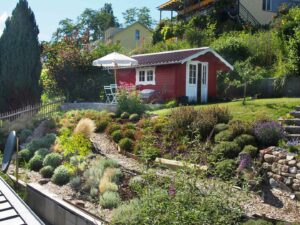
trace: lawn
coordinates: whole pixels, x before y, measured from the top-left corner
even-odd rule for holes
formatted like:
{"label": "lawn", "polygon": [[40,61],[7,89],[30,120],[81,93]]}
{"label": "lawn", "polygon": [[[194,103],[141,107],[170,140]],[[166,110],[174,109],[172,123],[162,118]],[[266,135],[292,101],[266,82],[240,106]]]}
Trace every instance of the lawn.
{"label": "lawn", "polygon": [[[214,106],[219,106],[228,107],[233,117],[233,119],[237,119],[249,121],[254,119],[260,116],[267,116],[273,119],[277,119],[281,116],[285,115],[291,111],[297,106],[300,106],[300,98],[276,98],[272,99],[262,99],[248,100],[244,106],[241,101],[236,101],[224,103],[219,103],[200,105],[195,106],[196,109],[203,107]],[[172,109],[163,109],[161,110],[153,111],[153,113],[160,115],[165,115],[170,113]]]}

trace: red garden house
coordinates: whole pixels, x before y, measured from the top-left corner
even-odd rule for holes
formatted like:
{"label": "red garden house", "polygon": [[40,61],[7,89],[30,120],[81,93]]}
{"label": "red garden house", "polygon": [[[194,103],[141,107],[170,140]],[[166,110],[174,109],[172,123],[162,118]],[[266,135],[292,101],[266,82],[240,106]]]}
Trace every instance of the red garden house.
{"label": "red garden house", "polygon": [[136,86],[138,90],[154,90],[159,92],[163,100],[167,100],[174,99],[186,96],[190,102],[194,102],[198,101],[203,103],[207,102],[209,98],[213,98],[217,96],[217,71],[228,71],[234,69],[228,62],[212,49],[208,47],[204,47],[200,48],[163,52],[130,56],[134,59],[138,61],[138,65],[130,68],[119,68],[117,72],[117,83],[119,87],[124,83]]}

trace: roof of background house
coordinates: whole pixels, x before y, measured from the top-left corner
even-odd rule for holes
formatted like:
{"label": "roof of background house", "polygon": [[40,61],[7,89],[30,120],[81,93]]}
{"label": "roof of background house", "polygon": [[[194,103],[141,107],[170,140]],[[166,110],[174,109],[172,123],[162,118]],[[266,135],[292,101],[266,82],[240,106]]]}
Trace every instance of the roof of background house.
{"label": "roof of background house", "polygon": [[208,47],[204,47],[200,48],[188,49],[181,50],[169,51],[156,53],[135,55],[131,56],[134,59],[138,61],[139,65],[138,64],[139,67],[150,66],[162,65],[173,64],[182,64],[193,59],[205,54],[209,52],[216,56],[218,58],[227,66],[231,69],[233,70],[233,66],[225,60],[225,59],[212,49]]}

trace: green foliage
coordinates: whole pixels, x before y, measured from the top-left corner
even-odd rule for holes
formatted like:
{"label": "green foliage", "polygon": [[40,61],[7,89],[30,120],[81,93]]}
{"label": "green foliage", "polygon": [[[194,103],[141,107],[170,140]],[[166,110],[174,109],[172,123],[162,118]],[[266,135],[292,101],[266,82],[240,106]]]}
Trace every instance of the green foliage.
{"label": "green foliage", "polygon": [[257,157],[258,153],[258,148],[254,146],[250,145],[246,145],[243,149],[242,153],[246,153],[250,154],[253,159]]}
{"label": "green foliage", "polygon": [[226,124],[224,123],[220,123],[216,125],[215,128],[215,133],[217,134],[223,131],[228,129],[230,127]]}
{"label": "green foliage", "polygon": [[42,177],[47,178],[51,178],[54,172],[54,171],[53,167],[49,166],[46,166],[44,167],[39,171],[42,176]]}
{"label": "green foliage", "polygon": [[136,125],[132,123],[128,123],[124,124],[123,128],[125,129],[134,130],[136,129]]}
{"label": "green foliage", "polygon": [[70,185],[72,188],[73,189],[78,191],[80,188],[82,184],[82,181],[80,177],[78,176],[75,177],[70,180]]}
{"label": "green foliage", "polygon": [[138,8],[134,7],[134,8],[127,9],[126,11],[122,13],[126,26],[127,26],[131,25],[136,22],[139,22],[150,29],[151,29],[152,25],[154,25],[155,21],[154,20],[151,16],[150,13],[150,9],[147,7]]}
{"label": "green foliage", "polygon": [[107,128],[107,133],[110,135],[112,135],[113,132],[121,129],[121,126],[119,124],[115,123],[111,123]]}
{"label": "green foliage", "polygon": [[229,180],[235,175],[235,171],[237,167],[235,160],[229,159],[225,160],[224,160],[215,164],[215,169],[214,167],[213,173],[219,177],[224,180]]}
{"label": "green foliage", "polygon": [[41,157],[43,160],[46,156],[47,155],[50,153],[48,149],[44,148],[37,150],[34,155],[42,156]]}
{"label": "green foliage", "polygon": [[109,120],[99,120],[97,121],[96,122],[96,132],[100,132],[100,133],[104,132],[107,127],[109,123]]}
{"label": "green foliage", "polygon": [[125,204],[120,205],[118,208],[113,211],[113,217],[111,223],[113,225],[127,225],[133,222],[138,220],[138,213],[137,209],[139,208],[139,201],[136,199],[134,199]]}
{"label": "green foliage", "polygon": [[242,149],[247,145],[255,145],[256,143],[254,136],[247,134],[243,134],[239,136],[234,139],[234,143],[235,141]]}
{"label": "green foliage", "polygon": [[218,143],[226,141],[232,141],[233,139],[233,135],[232,131],[228,130],[223,130],[225,131],[222,131],[216,135],[215,136],[214,140],[215,140],[216,143]]}
{"label": "green foliage", "polygon": [[246,222],[242,224],[245,225],[270,225],[274,224],[272,222],[268,222],[268,221],[261,219],[257,219],[259,220],[249,220]]}
{"label": "green foliage", "polygon": [[121,131],[119,130],[117,130],[113,132],[112,135],[112,139],[117,143],[119,143],[123,136],[122,135]]}
{"label": "green foliage", "polygon": [[234,142],[223,142],[219,144],[218,144],[214,147],[212,152],[210,156],[209,157],[211,162],[215,162],[224,160],[225,159],[233,159],[238,156],[241,151],[241,148]]}
{"label": "green foliage", "polygon": [[61,165],[63,158],[60,154],[56,153],[51,153],[49,154],[48,154],[45,158],[43,162],[43,166],[50,166],[55,169],[56,168],[60,165]]}
{"label": "green foliage", "polygon": [[31,158],[33,156],[32,152],[27,149],[24,149],[19,152],[20,161],[23,162],[28,162]]}
{"label": "green foliage", "polygon": [[56,135],[54,134],[47,134],[47,135],[40,139],[35,139],[31,141],[31,142],[26,145],[26,148],[32,152],[33,153],[38,150],[42,148],[44,148],[49,149],[54,142],[56,138]]}
{"label": "green foliage", "polygon": [[117,114],[121,115],[124,111],[130,114],[136,113],[135,114],[141,115],[145,112],[146,108],[146,107],[141,101],[140,97],[137,93],[133,92],[128,92],[125,90],[121,90],[118,95]]}
{"label": "green foliage", "polygon": [[129,117],[129,121],[134,122],[135,122],[139,121],[140,117],[138,114],[134,113],[135,114],[131,114]]}
{"label": "green foliage", "polygon": [[131,129],[127,129],[123,131],[123,135],[126,139],[127,138],[134,140],[135,138],[135,130]]}
{"label": "green foliage", "polygon": [[128,119],[130,115],[128,114],[130,113],[124,112],[123,112],[120,117],[122,119]]}
{"label": "green foliage", "polygon": [[172,100],[170,101],[166,103],[165,103],[164,107],[165,105],[165,108],[174,108],[178,106],[178,102],[176,100]]}
{"label": "green foliage", "polygon": [[132,151],[133,149],[133,141],[131,139],[127,138],[124,138],[120,140],[119,143],[120,148],[126,151]]}
{"label": "green foliage", "polygon": [[61,186],[67,184],[69,182],[71,175],[69,171],[65,166],[62,165],[58,167],[54,170],[54,173],[51,179],[52,182],[56,184]]}
{"label": "green foliage", "polygon": [[145,161],[147,163],[154,161],[157,157],[161,156],[161,152],[159,148],[152,146],[150,146],[142,149],[140,154],[143,161]]}
{"label": "green foliage", "polygon": [[27,138],[32,134],[32,130],[28,129],[23,129],[18,136],[19,136],[19,139],[21,143],[26,141]]}
{"label": "green foliage", "polygon": [[0,84],[1,88],[0,95],[0,112],[4,112],[13,109],[19,108],[24,106],[24,99],[26,99],[26,104],[34,104],[40,101],[41,93],[41,88],[39,84],[41,69],[41,60],[40,47],[38,39],[39,30],[36,23],[34,14],[28,5],[27,0],[20,0],[12,13],[12,16],[7,19],[5,24],[5,28],[0,40],[0,53],[1,51],[0,60]]}
{"label": "green foliage", "polygon": [[117,192],[107,191],[102,195],[100,196],[99,203],[102,208],[106,209],[110,209],[115,208],[120,204],[121,200],[119,194]]}
{"label": "green foliage", "polygon": [[42,168],[43,164],[43,161],[41,156],[37,155],[34,156],[34,157],[30,159],[28,165],[29,169],[34,171],[38,171]]}
{"label": "green foliage", "polygon": [[253,128],[251,124],[251,123],[240,120],[234,120],[229,123],[229,129],[233,134],[234,137],[236,137],[243,134],[253,134]]}

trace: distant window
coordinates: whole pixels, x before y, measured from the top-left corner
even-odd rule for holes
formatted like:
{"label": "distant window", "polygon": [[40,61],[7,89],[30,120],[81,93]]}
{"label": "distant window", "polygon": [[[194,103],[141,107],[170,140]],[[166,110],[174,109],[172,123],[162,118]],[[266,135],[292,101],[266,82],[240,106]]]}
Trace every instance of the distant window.
{"label": "distant window", "polygon": [[135,40],[138,40],[136,41],[140,40],[140,30],[136,30],[135,33]]}
{"label": "distant window", "polygon": [[136,69],[136,85],[155,85],[155,68],[153,67],[149,68],[142,68]]}
{"label": "distant window", "polygon": [[263,0],[263,10],[266,11],[272,11],[272,0]]}

